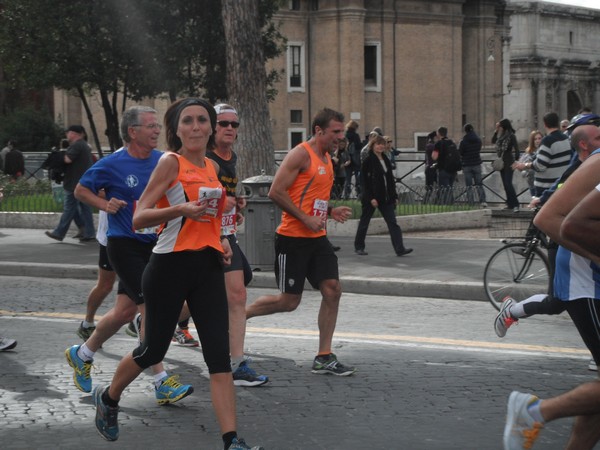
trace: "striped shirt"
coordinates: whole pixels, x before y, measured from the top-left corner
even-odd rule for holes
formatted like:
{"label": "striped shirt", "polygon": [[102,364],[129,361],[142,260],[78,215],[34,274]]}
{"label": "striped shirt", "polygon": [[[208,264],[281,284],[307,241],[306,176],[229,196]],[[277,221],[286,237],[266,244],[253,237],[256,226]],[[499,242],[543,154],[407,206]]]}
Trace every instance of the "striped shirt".
{"label": "striped shirt", "polygon": [[542,189],[549,189],[557,179],[561,177],[563,173],[568,167],[573,153],[570,142],[566,135],[557,129],[543,138],[540,147],[537,152],[536,158],[532,164],[532,167],[535,173],[534,187]]}

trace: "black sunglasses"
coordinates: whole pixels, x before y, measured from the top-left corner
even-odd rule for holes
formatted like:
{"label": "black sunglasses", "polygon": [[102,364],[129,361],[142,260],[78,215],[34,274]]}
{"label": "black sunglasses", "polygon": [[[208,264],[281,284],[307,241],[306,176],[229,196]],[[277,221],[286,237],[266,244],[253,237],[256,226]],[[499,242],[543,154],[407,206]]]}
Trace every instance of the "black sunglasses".
{"label": "black sunglasses", "polygon": [[226,121],[222,120],[217,122],[218,125],[224,128],[227,128],[230,124],[232,127],[232,128],[236,129],[238,128],[240,124],[239,122],[231,121]]}

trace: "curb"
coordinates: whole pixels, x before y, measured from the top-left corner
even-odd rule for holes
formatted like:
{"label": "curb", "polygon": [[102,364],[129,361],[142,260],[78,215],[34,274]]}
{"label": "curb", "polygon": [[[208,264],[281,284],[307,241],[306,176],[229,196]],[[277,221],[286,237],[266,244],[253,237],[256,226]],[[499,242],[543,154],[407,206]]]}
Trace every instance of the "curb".
{"label": "curb", "polygon": [[[409,297],[420,297],[461,300],[487,301],[481,282],[456,282],[429,280],[425,282],[423,281],[395,278],[372,278],[349,276],[340,276],[343,292],[356,294]],[[58,278],[92,280],[97,279],[98,267],[93,265],[55,264],[39,263],[0,262],[0,276],[21,276],[43,278]],[[273,272],[253,272],[253,279],[249,286],[255,288],[277,289]],[[306,289],[312,289],[308,284]]]}

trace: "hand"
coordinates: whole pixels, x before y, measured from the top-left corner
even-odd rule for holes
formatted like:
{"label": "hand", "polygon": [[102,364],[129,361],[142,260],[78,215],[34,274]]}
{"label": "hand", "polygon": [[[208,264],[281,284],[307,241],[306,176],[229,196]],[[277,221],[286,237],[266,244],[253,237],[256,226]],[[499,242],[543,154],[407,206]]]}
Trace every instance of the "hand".
{"label": "hand", "polygon": [[195,201],[191,201],[181,205],[181,216],[200,222],[209,222],[209,220],[205,218],[202,218],[205,214],[207,207],[207,200],[199,200]]}
{"label": "hand", "polygon": [[222,261],[224,266],[230,266],[233,253],[228,239],[223,239],[221,242],[224,251],[222,255]]}
{"label": "hand", "polygon": [[247,202],[246,198],[242,197],[236,197],[237,207],[238,210],[242,210],[246,206]]}
{"label": "hand", "polygon": [[232,210],[236,205],[237,204],[237,200],[236,197],[230,196],[226,196],[224,210],[224,212],[228,212]]}
{"label": "hand", "polygon": [[351,217],[352,213],[352,209],[350,207],[342,206],[338,206],[340,207],[333,208],[331,211],[331,217],[336,221],[340,223],[343,223]]}
{"label": "hand", "polygon": [[127,206],[127,202],[113,197],[107,203],[105,208],[105,212],[108,214],[115,214],[122,208],[128,207]]}
{"label": "hand", "polygon": [[531,200],[528,206],[528,207],[533,209],[534,208],[538,206],[541,200],[539,197],[535,197],[534,195]]}
{"label": "hand", "polygon": [[304,225],[312,231],[314,232],[318,232],[323,230],[326,226],[326,217],[314,216],[309,216],[307,215],[304,221]]}
{"label": "hand", "polygon": [[244,220],[244,216],[239,212],[237,212],[236,215],[236,225],[240,225],[243,224]]}
{"label": "hand", "polygon": [[521,170],[525,169],[525,165],[524,163],[516,162],[512,164],[511,167],[514,170]]}
{"label": "hand", "polygon": [[378,206],[378,201],[376,199],[372,199],[370,202],[373,207],[377,208]]}

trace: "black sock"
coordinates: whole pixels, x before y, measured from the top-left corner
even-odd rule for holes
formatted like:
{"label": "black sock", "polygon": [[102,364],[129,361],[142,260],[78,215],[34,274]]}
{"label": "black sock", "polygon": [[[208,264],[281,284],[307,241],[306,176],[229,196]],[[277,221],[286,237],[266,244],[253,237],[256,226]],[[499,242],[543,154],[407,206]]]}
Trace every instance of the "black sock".
{"label": "black sock", "polygon": [[224,433],[222,437],[224,444],[224,450],[227,450],[231,444],[234,438],[237,438],[237,434],[235,431],[231,431],[231,432]]}
{"label": "black sock", "polygon": [[110,407],[118,407],[118,401],[114,401],[108,394],[108,388],[106,388],[103,393],[101,398],[103,403]]}
{"label": "black sock", "polygon": [[181,329],[188,328],[189,326],[189,318],[178,323],[179,328]]}

